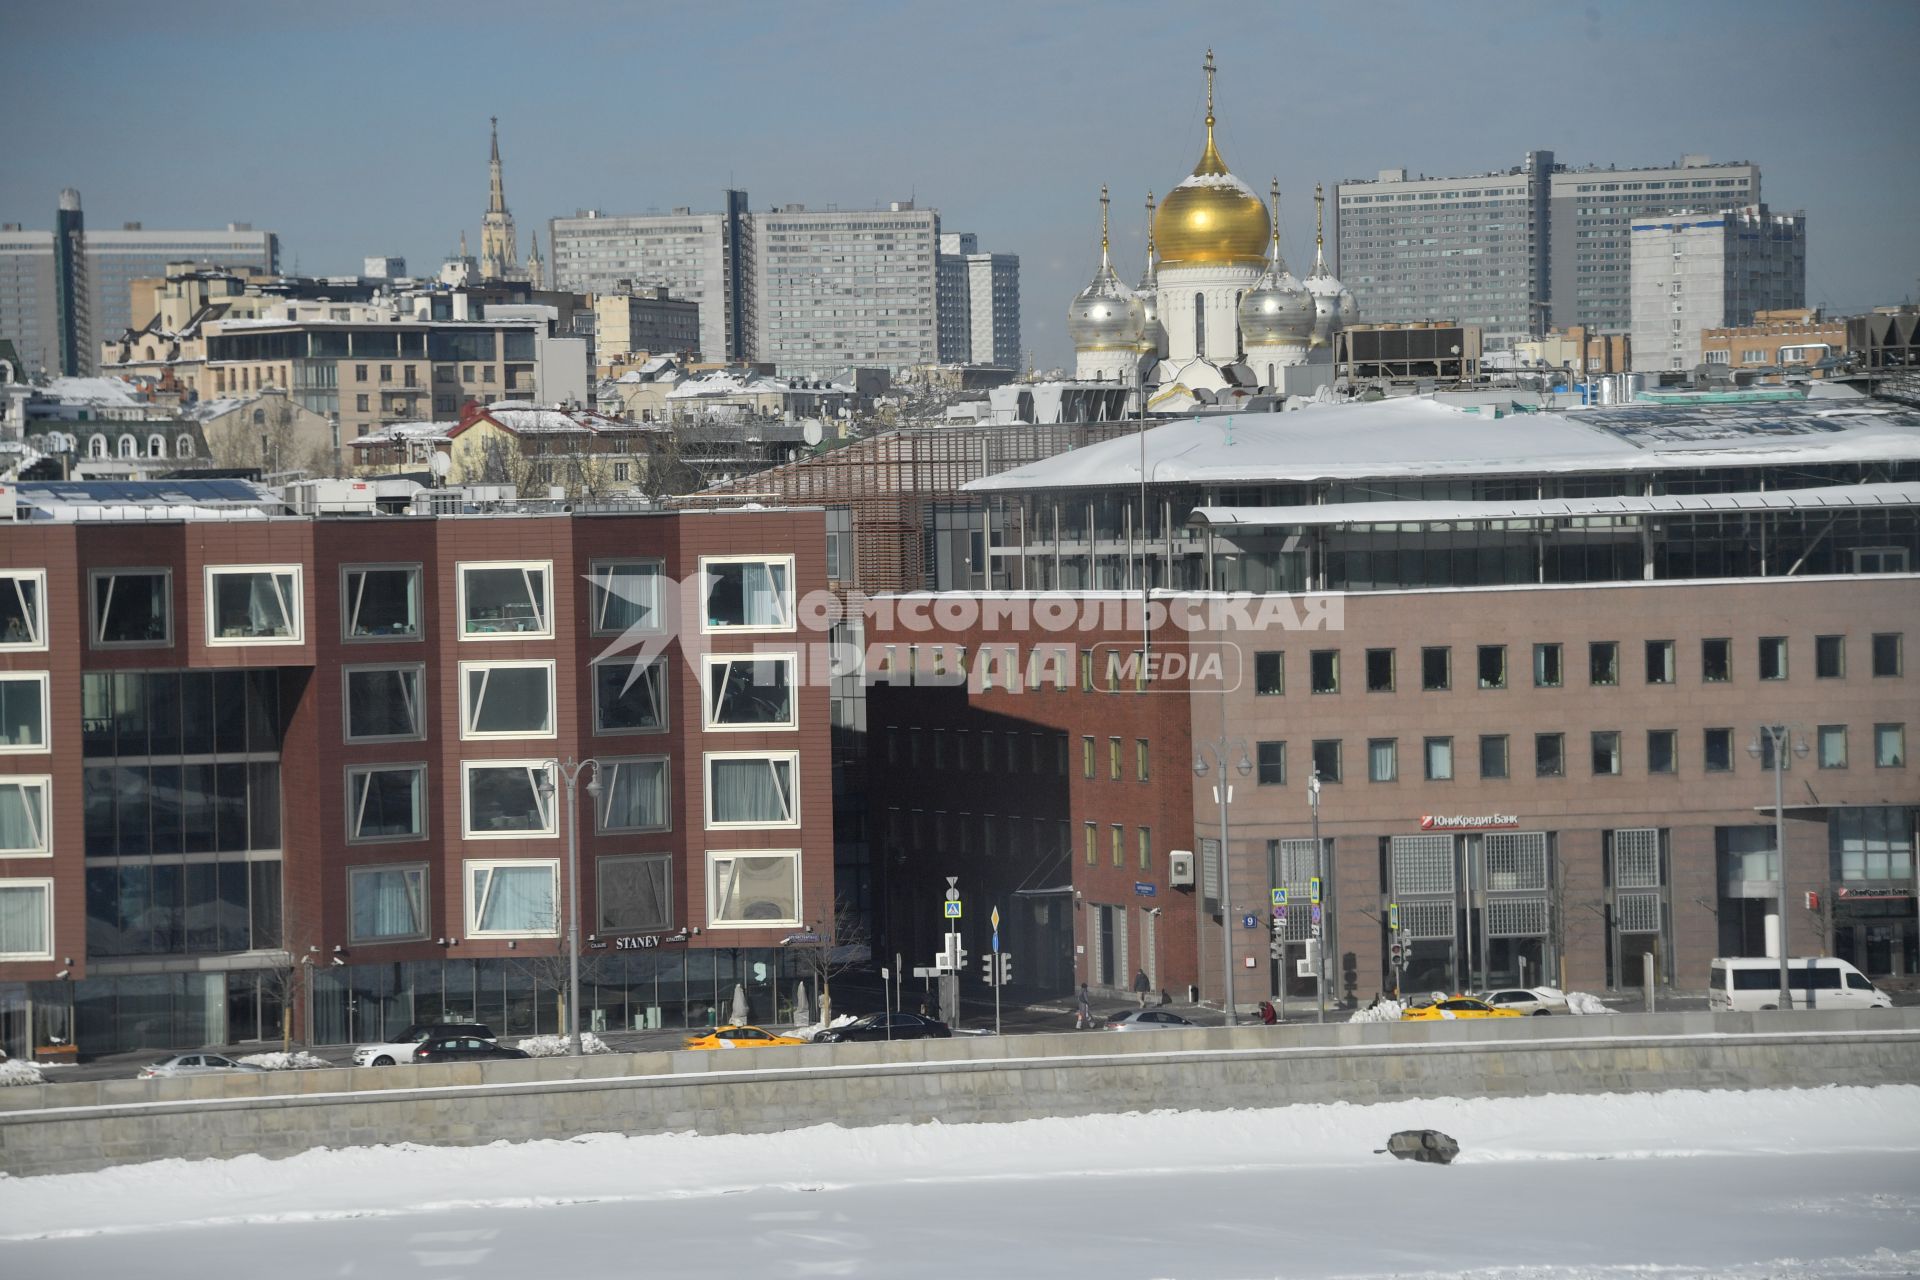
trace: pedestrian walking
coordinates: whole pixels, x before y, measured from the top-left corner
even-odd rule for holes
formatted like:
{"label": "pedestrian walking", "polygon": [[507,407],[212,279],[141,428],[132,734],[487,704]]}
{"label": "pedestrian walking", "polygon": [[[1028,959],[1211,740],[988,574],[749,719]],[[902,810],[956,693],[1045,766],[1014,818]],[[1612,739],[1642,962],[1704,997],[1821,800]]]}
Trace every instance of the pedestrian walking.
{"label": "pedestrian walking", "polygon": [[1147,1004],[1148,995],[1152,992],[1152,985],[1143,967],[1138,969],[1132,984],[1132,988],[1137,998],[1138,1006],[1144,1009]]}
{"label": "pedestrian walking", "polygon": [[1090,1002],[1090,995],[1087,984],[1083,982],[1079,988],[1076,1026],[1082,1030],[1091,1025],[1092,1021]]}

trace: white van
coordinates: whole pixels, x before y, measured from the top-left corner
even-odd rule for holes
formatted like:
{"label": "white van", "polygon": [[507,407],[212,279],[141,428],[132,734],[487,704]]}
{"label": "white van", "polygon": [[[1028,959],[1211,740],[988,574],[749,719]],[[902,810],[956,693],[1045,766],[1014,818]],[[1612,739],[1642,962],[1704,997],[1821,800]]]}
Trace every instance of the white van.
{"label": "white van", "polygon": [[[1789,984],[1795,1009],[1855,1009],[1892,1008],[1891,997],[1876,988],[1852,963],[1833,957],[1804,957],[1789,959]],[[1765,957],[1713,958],[1710,967],[1709,1007],[1711,1011],[1751,1011],[1780,1007],[1779,959]]]}

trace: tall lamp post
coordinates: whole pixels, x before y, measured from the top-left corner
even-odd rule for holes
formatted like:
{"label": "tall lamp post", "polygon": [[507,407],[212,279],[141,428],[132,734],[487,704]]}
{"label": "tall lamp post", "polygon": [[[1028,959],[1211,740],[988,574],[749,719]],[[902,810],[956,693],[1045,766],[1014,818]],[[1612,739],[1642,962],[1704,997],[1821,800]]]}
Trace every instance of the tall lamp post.
{"label": "tall lamp post", "polygon": [[1228,847],[1229,760],[1232,752],[1238,750],[1238,758],[1231,767],[1242,777],[1248,776],[1253,768],[1244,741],[1223,736],[1211,743],[1197,744],[1193,768],[1196,776],[1204,778],[1211,772],[1218,772],[1214,788],[1219,810],[1219,877],[1223,967],[1223,1004],[1226,1026],[1236,1025],[1231,939],[1233,934]]}
{"label": "tall lamp post", "polygon": [[1809,754],[1805,739],[1794,737],[1790,725],[1761,725],[1747,747],[1749,755],[1756,759],[1764,759],[1770,751],[1772,771],[1774,775],[1777,897],[1777,947],[1779,963],[1779,1003],[1782,1010],[1793,1008],[1789,977],[1788,904],[1783,777],[1788,749],[1803,759]]}
{"label": "tall lamp post", "polygon": [[1317,1021],[1324,1024],[1326,1013],[1326,983],[1327,961],[1324,921],[1328,881],[1324,849],[1320,834],[1321,776],[1316,763],[1310,774],[1308,784],[1316,873],[1321,887],[1319,895],[1322,901],[1311,904],[1314,913],[1313,930],[1316,946],[1316,984],[1318,999]]}
{"label": "tall lamp post", "polygon": [[[568,1001],[567,1005],[569,1054],[578,1057],[582,1052],[579,1019],[579,921],[577,786],[581,772],[591,770],[586,789],[590,797],[596,798],[603,792],[599,777],[600,761],[592,757],[579,761],[571,760],[550,762],[566,786],[565,822],[567,827],[568,921],[566,942],[568,955]],[[550,804],[555,792],[551,777],[540,782],[539,792]]]}

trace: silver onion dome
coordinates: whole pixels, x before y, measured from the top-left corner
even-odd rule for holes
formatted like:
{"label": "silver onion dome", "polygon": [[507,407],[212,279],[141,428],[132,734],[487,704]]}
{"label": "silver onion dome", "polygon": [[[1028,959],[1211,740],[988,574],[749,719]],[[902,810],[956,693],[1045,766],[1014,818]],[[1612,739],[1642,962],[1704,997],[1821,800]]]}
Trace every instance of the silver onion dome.
{"label": "silver onion dome", "polygon": [[1068,313],[1069,333],[1076,351],[1138,350],[1146,329],[1144,306],[1138,296],[1122,282],[1112,268],[1109,257],[1107,210],[1109,199],[1107,189],[1104,185],[1101,194],[1102,214],[1101,263],[1093,278],[1070,305]]}
{"label": "silver onion dome", "polygon": [[1254,289],[1247,292],[1240,301],[1238,316],[1245,346],[1304,345],[1310,340],[1315,320],[1314,300],[1297,279],[1282,266],[1278,272],[1269,271]]}

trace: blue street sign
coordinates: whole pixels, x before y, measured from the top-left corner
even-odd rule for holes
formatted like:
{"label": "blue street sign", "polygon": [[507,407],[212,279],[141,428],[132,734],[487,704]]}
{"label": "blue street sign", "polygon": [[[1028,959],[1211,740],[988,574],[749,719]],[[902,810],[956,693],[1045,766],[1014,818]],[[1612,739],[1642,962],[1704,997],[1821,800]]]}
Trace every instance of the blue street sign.
{"label": "blue street sign", "polygon": [[949,919],[957,919],[962,917],[962,904],[958,901],[948,901],[943,904],[944,909],[943,916]]}
{"label": "blue street sign", "polygon": [[1252,914],[1248,914],[1243,917],[1243,927],[1250,929],[1258,928],[1258,921],[1256,916]]}
{"label": "blue street sign", "polygon": [[997,954],[1000,950],[1000,943],[998,933],[996,929],[992,934],[991,950]]}
{"label": "blue street sign", "polygon": [[1271,889],[1273,907],[1284,907],[1289,905],[1289,890],[1283,887]]}
{"label": "blue street sign", "polygon": [[1157,885],[1147,882],[1135,882],[1134,889],[1137,896],[1148,897],[1153,897],[1157,895]]}

